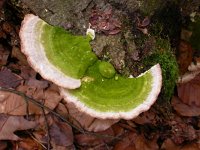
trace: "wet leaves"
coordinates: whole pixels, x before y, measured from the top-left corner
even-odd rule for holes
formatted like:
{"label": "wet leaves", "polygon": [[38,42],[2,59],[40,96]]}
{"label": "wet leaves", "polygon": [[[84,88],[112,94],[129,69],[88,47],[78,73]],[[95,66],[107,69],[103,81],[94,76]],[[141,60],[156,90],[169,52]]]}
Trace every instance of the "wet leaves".
{"label": "wet leaves", "polygon": [[182,40],[179,44],[178,51],[179,55],[178,53],[178,62],[180,70],[180,73],[183,74],[187,72],[188,70],[188,68],[191,62],[192,62],[193,56],[193,50],[190,44],[190,43],[187,42]]}
{"label": "wet leaves", "polygon": [[[44,115],[42,109],[29,101],[25,96],[20,96],[10,92],[0,91],[0,149],[7,149],[9,144],[14,149],[25,149],[29,150],[36,149],[47,149],[48,141],[48,134],[50,137],[50,145],[52,149],[60,150],[71,149],[95,149],[134,150],[157,150],[155,149],[176,150],[193,150],[200,149],[199,141],[200,137],[200,123],[199,118],[200,114],[199,89],[200,75],[195,74],[196,78],[186,83],[182,83],[178,84],[178,96],[172,98],[171,104],[173,108],[170,112],[162,111],[163,106],[159,104],[159,109],[153,108],[134,119],[129,121],[121,120],[102,120],[94,118],[83,113],[78,110],[74,106],[63,101],[59,94],[59,90],[57,86],[43,79],[34,71],[29,67],[26,59],[20,51],[19,39],[17,34],[19,26],[10,21],[4,20],[0,25],[0,39],[4,41],[0,46],[0,64],[1,68],[0,75],[0,86],[11,88],[21,92],[41,103],[43,105],[48,107],[63,117],[78,128],[94,132],[80,132],[65,122],[60,120],[46,110]],[[102,47],[99,56],[104,56],[106,49],[110,54],[110,49],[115,48],[114,50],[117,60],[113,60],[116,68],[121,69],[125,63],[119,61],[124,59],[125,54],[117,52],[122,52],[123,46],[116,44],[111,40],[118,36],[122,29],[122,24],[116,10],[109,5],[101,8],[94,7],[89,19],[91,25],[97,32],[107,34],[102,36],[105,41],[100,39],[100,44],[105,43],[105,47]],[[192,66],[190,65],[193,58],[193,51],[189,42],[181,41],[179,47],[178,61],[182,74],[188,71],[199,71],[199,62],[198,58],[194,58],[197,63]],[[131,36],[128,33],[126,39],[128,49],[132,51],[132,60],[139,61],[139,51],[135,51],[137,47],[133,44],[135,39],[127,39]],[[154,38],[150,37],[142,47],[142,54],[145,56],[150,54],[156,42]],[[136,26],[147,35],[147,28],[150,23],[149,17],[144,17],[144,19],[138,21]],[[29,120],[24,119],[25,116],[29,118]],[[111,37],[110,43],[107,41]]]}
{"label": "wet leaves", "polygon": [[59,121],[61,122],[57,122],[57,121],[51,125],[49,131],[51,138],[51,142],[54,142],[56,146],[57,145],[65,147],[73,145],[73,134],[71,126],[70,126],[66,123]]}
{"label": "wet leaves", "polygon": [[36,127],[37,123],[33,121],[29,121],[23,118],[25,117],[21,116],[8,116],[1,114],[0,115],[0,140],[19,140],[20,138],[16,135],[14,133],[15,131],[20,130],[24,130],[31,129],[35,127]]}
{"label": "wet leaves", "polygon": [[21,83],[22,79],[21,77],[11,72],[12,71],[6,68],[2,68],[0,72],[0,85],[1,87],[10,88],[15,88]]}
{"label": "wet leaves", "polygon": [[35,140],[31,138],[21,138],[20,141],[17,142],[13,144],[13,147],[15,147],[15,149],[19,149],[30,150],[42,150],[43,148],[41,144]]}
{"label": "wet leaves", "polygon": [[114,16],[114,12],[113,11],[111,5],[108,5],[102,9],[97,8],[99,7],[94,7],[92,11],[91,15],[89,19],[92,28],[93,28],[98,32],[102,32],[108,35],[113,35],[119,33],[121,30],[121,26],[122,24],[117,16]]}
{"label": "wet leaves", "polygon": [[200,107],[198,107],[194,105],[191,106],[184,103],[177,97],[173,97],[172,100],[172,105],[173,107],[180,115],[185,116],[191,117],[194,116],[200,116]]}
{"label": "wet leaves", "polygon": [[[10,52],[8,51],[8,49],[5,48],[5,47],[3,47],[3,45],[0,44],[0,66],[6,65],[8,57],[9,56]],[[1,34],[1,33],[0,33]],[[1,35],[0,36],[1,36]]]}
{"label": "wet leaves", "polygon": [[200,74],[195,77],[195,78],[190,81],[186,83],[178,84],[178,95],[181,101],[191,106],[194,105],[200,107]]}

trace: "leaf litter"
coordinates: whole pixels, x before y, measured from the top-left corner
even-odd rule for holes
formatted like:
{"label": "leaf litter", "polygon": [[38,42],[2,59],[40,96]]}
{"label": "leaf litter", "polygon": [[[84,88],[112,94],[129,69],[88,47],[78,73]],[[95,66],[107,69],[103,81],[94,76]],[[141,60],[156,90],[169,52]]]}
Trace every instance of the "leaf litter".
{"label": "leaf litter", "polygon": [[[195,74],[194,78],[188,82],[177,84],[177,94],[172,98],[170,106],[171,110],[168,117],[163,115],[154,105],[149,111],[143,113],[136,118],[128,121],[122,120],[100,120],[89,116],[79,111],[71,104],[64,102],[59,94],[57,86],[43,79],[34,71],[29,67],[26,59],[20,51],[18,32],[19,26],[14,23],[6,20],[4,23],[0,23],[0,39],[6,39],[7,43],[0,44],[0,64],[1,68],[0,75],[0,86],[12,89],[21,92],[57,113],[77,127],[87,132],[81,132],[63,120],[56,117],[50,112],[36,105],[28,100],[25,96],[0,90],[0,149],[5,149],[11,145],[13,149],[47,149],[48,145],[48,135],[50,138],[50,144],[52,149],[60,150],[65,149],[103,149],[126,150],[138,150],[142,149],[147,150],[165,149],[168,150],[175,149],[186,150],[191,149],[193,150],[200,149],[200,123],[199,84],[199,74]],[[98,32],[102,32],[107,35],[117,34],[121,32],[121,23],[111,7],[107,6],[104,10],[99,10],[98,7],[93,7],[93,12],[89,19],[92,26],[96,28]],[[179,48],[180,52],[178,58],[181,73],[183,74],[188,72],[193,73],[188,69],[193,59],[193,51],[189,43],[181,41]],[[146,28],[150,22],[149,17],[145,17],[143,21],[140,21],[139,27]],[[160,106],[164,112],[169,112],[164,107]],[[195,72],[199,69],[197,65]]]}

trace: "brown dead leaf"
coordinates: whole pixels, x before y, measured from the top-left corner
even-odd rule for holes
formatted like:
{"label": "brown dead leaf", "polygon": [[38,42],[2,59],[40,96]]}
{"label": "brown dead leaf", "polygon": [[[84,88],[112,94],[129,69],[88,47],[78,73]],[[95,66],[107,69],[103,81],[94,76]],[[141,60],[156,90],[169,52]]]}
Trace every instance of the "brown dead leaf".
{"label": "brown dead leaf", "polygon": [[27,60],[25,56],[21,51],[20,48],[19,48],[15,46],[13,46],[12,51],[11,57],[17,58],[19,60],[18,64],[28,66],[28,64]]}
{"label": "brown dead leaf", "polygon": [[196,143],[195,142],[184,145],[177,145],[170,139],[166,139],[163,143],[161,147],[161,150],[199,150],[200,149],[200,145]]}
{"label": "brown dead leaf", "polygon": [[54,144],[56,143],[51,143],[52,149],[53,150],[74,150],[77,149],[73,146],[75,145],[67,146],[61,146]]}
{"label": "brown dead leaf", "polygon": [[8,146],[6,141],[0,141],[0,150],[6,150],[7,146]]}
{"label": "brown dead leaf", "polygon": [[[8,92],[0,91],[0,96],[1,94],[0,101],[1,106],[0,109],[0,113],[2,113],[12,115],[27,115],[27,106],[26,99],[24,97],[17,95],[13,93]],[[30,102],[28,102],[29,115],[30,114],[41,114],[41,109],[37,106],[34,104]],[[19,86],[18,89],[19,91],[22,88],[27,88],[29,87]]]}
{"label": "brown dead leaf", "polygon": [[188,143],[188,141],[192,141],[198,138],[198,136],[197,132],[192,125],[189,124],[184,122],[183,120],[179,120],[182,118],[176,117],[178,118],[174,118],[173,121],[170,122],[171,128],[171,138],[175,144],[181,144],[187,141]]}
{"label": "brown dead leaf", "polygon": [[123,128],[118,124],[114,124],[112,127],[112,129],[114,133],[114,135],[119,137],[120,136],[123,134],[124,134],[125,131],[124,128]]}
{"label": "brown dead leaf", "polygon": [[194,105],[190,106],[190,105],[185,104],[181,101],[180,100],[179,98],[174,96],[172,99],[172,102],[171,103],[173,107],[180,115],[185,116],[191,117],[194,116],[199,116],[200,114],[200,107],[198,107]]}
{"label": "brown dead leaf", "polygon": [[107,5],[103,8],[99,8],[95,7],[92,9],[91,15],[89,19],[89,21],[91,25],[92,28],[94,28],[96,32],[102,32],[108,35],[113,35],[119,33],[121,30],[121,26],[122,24],[119,17],[114,15],[116,14],[116,12],[113,12],[112,6],[111,5]]}
{"label": "brown dead leaf", "polygon": [[95,136],[84,134],[79,134],[75,135],[75,141],[79,144],[77,145],[84,146],[90,146],[90,147],[102,144],[104,143],[102,139],[98,138]]}
{"label": "brown dead leaf", "polygon": [[158,137],[156,136],[151,140],[144,139],[146,138],[142,135],[140,135],[135,138],[137,139],[134,139],[135,146],[136,150],[158,150],[159,148],[158,144],[157,146],[157,141]]}
{"label": "brown dead leaf", "polygon": [[[72,122],[78,126],[80,126],[81,124],[82,128],[83,128],[89,131],[95,131],[93,132],[103,131],[107,129],[120,120],[116,119],[118,120],[110,119],[98,119],[90,116],[80,111],[76,108],[74,104],[70,103],[68,103],[64,102],[67,109],[69,113],[69,115],[73,118]],[[77,124],[77,122],[78,120],[79,124]],[[75,119],[76,120],[76,121],[73,120]]]}
{"label": "brown dead leaf", "polygon": [[4,46],[0,44],[0,66],[6,65],[7,64],[7,60],[10,53],[7,49],[3,47]]}
{"label": "brown dead leaf", "polygon": [[86,148],[87,147],[91,147],[92,149],[96,149],[98,146],[100,150],[100,147],[104,147],[106,143],[109,143],[114,140],[113,139],[112,137],[117,137],[114,134],[114,132],[112,128],[110,128],[106,130],[101,132],[95,132],[96,135],[84,134],[76,134],[75,136],[75,140],[77,144],[81,146]]}
{"label": "brown dead leaf", "polygon": [[64,146],[66,147],[69,146],[73,145],[73,134],[71,126],[70,126],[66,123],[59,121],[54,121],[56,122],[51,125],[49,130],[51,138],[51,142],[55,143],[55,145]]}
{"label": "brown dead leaf", "polygon": [[125,136],[122,141],[120,141],[115,145],[114,150],[156,150],[160,148],[158,146],[157,143],[158,136],[153,136],[155,137],[151,140],[147,140],[143,135],[139,135],[135,132],[130,132],[126,135]]}
{"label": "brown dead leaf", "polygon": [[15,144],[15,149],[28,150],[42,150],[43,148],[41,144],[37,142],[33,139],[29,138],[21,138],[19,142],[18,140]]}
{"label": "brown dead leaf", "polygon": [[6,21],[6,22],[3,23],[2,28],[7,34],[9,34],[14,31],[14,27],[12,23]]}
{"label": "brown dead leaf", "polygon": [[20,130],[25,130],[30,129],[36,127],[37,123],[33,121],[29,121],[23,118],[25,117],[21,116],[9,116],[2,114],[0,114],[0,140],[19,140],[20,138],[16,135],[14,133],[15,131]]}
{"label": "brown dead leaf", "polygon": [[188,71],[188,67],[192,61],[193,57],[193,50],[191,46],[188,42],[182,40],[179,44],[178,51],[178,62],[181,75],[182,74],[183,74]]}
{"label": "brown dead leaf", "polygon": [[134,132],[130,132],[128,133],[124,136],[123,140],[120,141],[116,143],[118,144],[115,144],[114,149],[115,150],[136,150],[135,144],[134,143],[134,139],[136,139],[137,135],[138,134]]}
{"label": "brown dead leaf", "polygon": [[156,119],[155,121],[156,114],[152,111],[149,110],[149,111],[143,113],[139,115],[139,116],[132,120],[136,123],[139,124],[140,124],[140,125],[149,123],[152,124],[156,124]]}
{"label": "brown dead leaf", "polygon": [[180,149],[180,146],[176,145],[171,139],[166,139],[163,143],[161,147],[162,150],[176,150]]}
{"label": "brown dead leaf", "polygon": [[[29,114],[41,114],[43,113],[41,108],[28,100],[29,99],[25,99],[25,97],[17,95],[13,93],[9,92],[0,91],[0,113],[3,113],[13,115],[27,115],[27,106]],[[59,90],[54,87],[56,85],[51,85],[50,87],[45,90],[36,88],[29,86],[23,85],[19,85],[16,90],[19,91],[20,91],[28,96],[33,98],[37,101],[52,109],[52,110],[57,106],[61,99],[62,99],[57,90]],[[44,111],[47,113],[48,113],[48,111]],[[27,104],[28,102],[28,106]]]}
{"label": "brown dead leaf", "polygon": [[43,94],[45,101],[44,105],[53,110],[59,103],[62,99],[62,98],[59,93],[58,87],[54,84],[51,84],[49,88],[48,89],[44,91],[44,96]]}
{"label": "brown dead leaf", "polygon": [[191,106],[193,105],[198,106],[200,107],[200,74],[198,74],[195,78],[190,81],[186,83],[178,84],[178,96],[182,102]]}
{"label": "brown dead leaf", "polygon": [[[36,74],[37,74],[33,69],[28,66],[20,66],[20,70],[21,70],[20,76],[25,79],[28,80],[31,78],[36,78]],[[19,68],[19,66],[12,65],[11,67],[17,69],[15,68]]]}
{"label": "brown dead leaf", "polygon": [[6,68],[2,68],[0,72],[0,86],[2,87],[11,88],[15,88],[21,83],[22,79],[21,77],[13,73],[8,69]]}
{"label": "brown dead leaf", "polygon": [[39,89],[44,89],[48,87],[49,82],[45,80],[38,80],[34,78],[30,78],[26,81],[26,85],[32,87]]}

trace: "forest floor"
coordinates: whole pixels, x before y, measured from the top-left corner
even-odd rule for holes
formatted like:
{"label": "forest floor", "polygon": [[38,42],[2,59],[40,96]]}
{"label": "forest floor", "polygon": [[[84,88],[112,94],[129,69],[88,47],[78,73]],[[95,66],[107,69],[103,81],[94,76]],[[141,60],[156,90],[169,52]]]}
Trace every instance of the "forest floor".
{"label": "forest floor", "polygon": [[[15,7],[3,0],[0,3],[0,91],[0,150],[8,149],[25,150],[56,149],[54,150],[77,149],[83,149],[106,150],[112,149],[117,150],[154,150],[158,149],[169,150],[200,150],[200,78],[200,74],[190,81],[186,83],[177,83],[173,95],[170,100],[163,104],[156,102],[149,111],[142,113],[138,117],[131,120],[120,120],[104,131],[98,132],[87,131],[81,127],[81,125],[74,120],[69,111],[69,107],[59,94],[58,87],[52,83],[44,79],[37,73],[33,70],[27,62],[26,57],[21,53],[20,48],[19,30],[23,16],[19,15]],[[177,56],[179,63],[187,61],[189,65],[193,59],[198,61],[198,57],[192,55],[192,48],[189,42],[179,41],[176,49],[182,56]],[[179,70],[185,70],[185,65],[179,65]],[[181,59],[185,55],[191,56],[188,60]],[[108,33],[111,34],[119,32],[116,30]],[[24,12],[28,12],[29,10],[24,9]]]}

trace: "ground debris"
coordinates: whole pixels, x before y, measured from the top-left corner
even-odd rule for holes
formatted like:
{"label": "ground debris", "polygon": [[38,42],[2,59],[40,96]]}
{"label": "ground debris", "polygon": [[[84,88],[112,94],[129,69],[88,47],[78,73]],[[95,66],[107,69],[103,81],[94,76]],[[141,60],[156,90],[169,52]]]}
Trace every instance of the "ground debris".
{"label": "ground debris", "polygon": [[23,118],[25,117],[21,116],[9,116],[2,114],[0,114],[0,129],[1,127],[0,134],[0,140],[19,140],[20,138],[16,135],[14,133],[15,131],[20,130],[24,130],[31,129],[35,127],[36,127],[37,123],[38,122],[33,121],[29,121]]}
{"label": "ground debris", "polygon": [[[0,149],[7,149],[10,145],[14,149],[25,149],[29,150],[36,149],[47,149],[50,143],[50,148],[58,150],[72,149],[92,149],[103,150],[107,149],[122,150],[154,150],[158,149],[167,150],[196,150],[200,149],[200,121],[199,80],[200,74],[196,73],[193,80],[186,83],[181,83],[177,84],[178,97],[176,94],[171,100],[170,106],[174,107],[167,113],[162,105],[156,104],[148,111],[143,113],[133,120],[103,120],[94,118],[79,111],[74,106],[63,101],[62,97],[60,96],[58,87],[50,82],[45,80],[29,66],[26,59],[20,50],[20,43],[18,35],[21,17],[16,19],[20,12],[16,9],[20,6],[10,7],[14,3],[20,3],[26,10],[27,8],[21,1],[25,2],[37,14],[41,12],[40,16],[55,25],[58,25],[73,31],[73,33],[85,34],[86,28],[90,26],[98,32],[95,40],[91,42],[93,49],[97,56],[103,60],[110,61],[120,73],[124,73],[127,66],[132,69],[131,71],[133,75],[137,75],[139,66],[137,62],[147,55],[151,55],[155,47],[157,38],[149,34],[152,26],[152,20],[151,15],[147,16],[139,16],[144,21],[132,21],[139,24],[129,24],[126,30],[124,21],[130,21],[135,14],[140,14],[140,12],[134,12],[136,7],[131,6],[129,9],[122,12],[131,12],[131,14],[119,15],[125,7],[123,7],[118,11],[119,6],[113,4],[121,4],[125,1],[121,2],[109,0],[113,5],[107,4],[107,2],[99,0],[87,0],[81,1],[75,0],[75,4],[69,7],[70,11],[68,11],[69,4],[74,3],[71,0],[63,5],[61,11],[54,8],[63,0],[53,1],[49,6],[47,0],[39,1],[41,0],[31,1],[32,0],[6,1],[0,1],[0,64],[1,68],[0,75],[0,86],[8,88],[26,94],[21,96],[15,94],[11,92],[0,91],[0,141]],[[181,74],[186,72],[195,70],[200,72],[199,62],[198,57],[193,58],[193,50],[190,43],[182,40],[178,43],[178,53],[177,57]],[[65,119],[57,118],[42,107],[39,107],[29,101],[25,95],[29,97],[46,106],[59,115]],[[9,5],[9,14],[5,14],[5,11],[1,9],[8,1]],[[133,30],[135,26],[148,31],[147,35],[142,34],[138,29]],[[126,0],[127,4],[134,3],[139,5],[139,1]],[[145,37],[141,43],[135,43],[138,37]],[[75,7],[77,3],[77,8],[75,13],[70,13]],[[155,105],[159,105],[161,111],[155,109]],[[34,10],[35,3],[40,4]],[[24,17],[23,10],[19,16]],[[132,16],[127,20],[126,15]],[[66,12],[64,17],[61,12]],[[17,11],[17,15],[13,13]],[[194,59],[195,62],[191,64]]]}
{"label": "ground debris", "polygon": [[1,87],[10,88],[15,88],[21,83],[22,79],[21,77],[11,72],[12,71],[6,68],[2,68],[0,72],[0,85]]}

